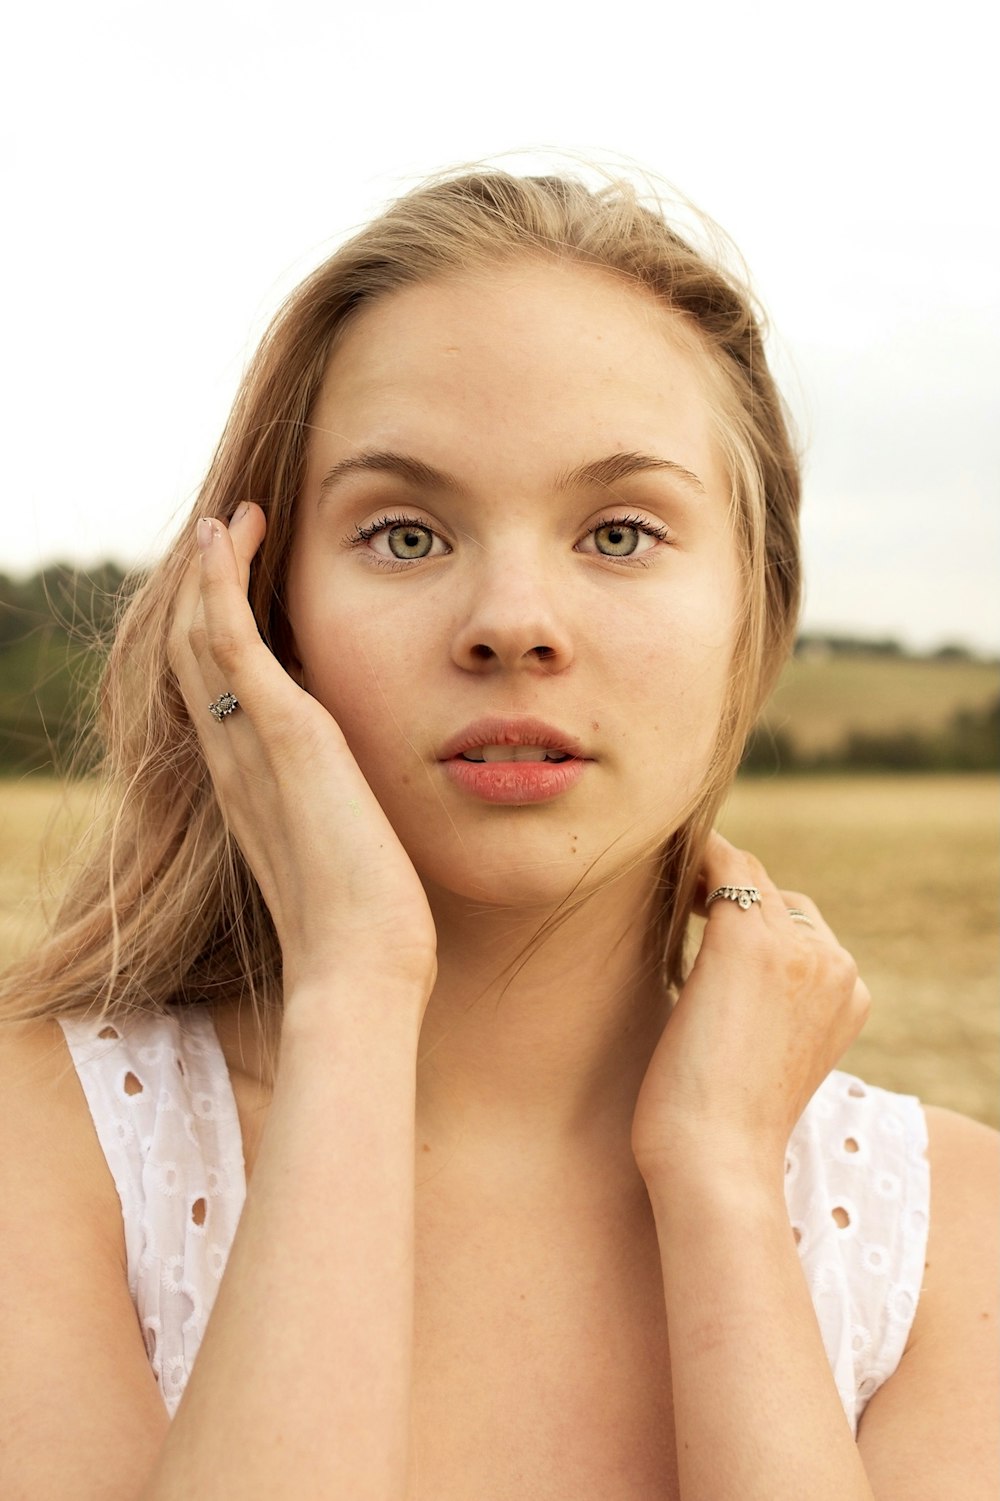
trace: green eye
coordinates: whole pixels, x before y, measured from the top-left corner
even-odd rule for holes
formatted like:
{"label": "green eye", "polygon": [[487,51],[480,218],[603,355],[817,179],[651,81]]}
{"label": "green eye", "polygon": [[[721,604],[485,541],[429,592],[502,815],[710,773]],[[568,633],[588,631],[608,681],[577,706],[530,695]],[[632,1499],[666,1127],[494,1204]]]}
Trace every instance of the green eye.
{"label": "green eye", "polygon": [[597,528],[594,535],[597,550],[608,556],[626,556],[635,552],[638,546],[640,533],[636,526],[619,523],[610,523]]}
{"label": "green eye", "polygon": [[430,553],[433,542],[433,535],[429,529],[410,524],[393,527],[386,533],[389,549],[394,557],[402,560],[424,558]]}

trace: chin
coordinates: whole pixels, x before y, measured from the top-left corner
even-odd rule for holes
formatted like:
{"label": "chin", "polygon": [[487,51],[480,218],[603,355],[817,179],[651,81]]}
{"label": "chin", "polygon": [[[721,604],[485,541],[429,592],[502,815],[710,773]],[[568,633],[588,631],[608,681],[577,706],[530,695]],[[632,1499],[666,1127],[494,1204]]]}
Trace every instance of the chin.
{"label": "chin", "polygon": [[546,831],[546,837],[517,838],[513,827],[498,830],[489,838],[464,837],[460,849],[452,842],[445,848],[428,849],[422,840],[406,847],[433,904],[435,898],[452,899],[477,907],[549,915],[569,898],[578,898],[602,890],[626,871],[632,850],[623,851],[614,834],[591,840],[567,830]]}

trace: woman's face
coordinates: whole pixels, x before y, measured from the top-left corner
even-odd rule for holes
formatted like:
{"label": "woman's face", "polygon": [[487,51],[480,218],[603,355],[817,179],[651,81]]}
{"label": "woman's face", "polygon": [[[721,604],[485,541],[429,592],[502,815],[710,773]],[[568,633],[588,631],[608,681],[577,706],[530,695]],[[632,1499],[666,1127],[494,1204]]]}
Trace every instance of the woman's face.
{"label": "woman's face", "polygon": [[299,503],[287,595],[297,668],[306,689],[332,712],[425,884],[488,903],[535,906],[558,902],[604,852],[590,879],[603,880],[677,827],[707,768],[724,702],[739,600],[738,563],[728,520],[728,482],[713,440],[705,356],[675,315],[598,269],[529,262],[401,290],[366,307],[340,338],[314,412],[306,484]]}

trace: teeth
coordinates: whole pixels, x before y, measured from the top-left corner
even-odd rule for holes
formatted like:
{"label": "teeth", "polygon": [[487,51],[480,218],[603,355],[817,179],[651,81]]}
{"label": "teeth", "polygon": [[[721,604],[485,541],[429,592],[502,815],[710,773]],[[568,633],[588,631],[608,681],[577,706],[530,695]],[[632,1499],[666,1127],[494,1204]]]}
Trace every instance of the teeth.
{"label": "teeth", "polygon": [[514,746],[487,746],[479,747],[463,753],[463,759],[474,762],[542,762],[547,760],[560,762],[570,758],[568,754],[537,747],[518,745]]}

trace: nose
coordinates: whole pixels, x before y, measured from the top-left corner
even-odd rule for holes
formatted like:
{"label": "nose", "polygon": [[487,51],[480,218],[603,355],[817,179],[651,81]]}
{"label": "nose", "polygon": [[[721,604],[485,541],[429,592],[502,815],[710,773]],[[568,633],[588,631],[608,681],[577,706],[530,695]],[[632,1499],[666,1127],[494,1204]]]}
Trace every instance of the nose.
{"label": "nose", "polygon": [[452,656],[458,667],[479,673],[521,670],[549,675],[565,670],[573,659],[572,637],[565,611],[557,608],[554,601],[555,581],[537,565],[513,561],[499,558],[471,579],[468,607],[460,617],[454,633]]}

